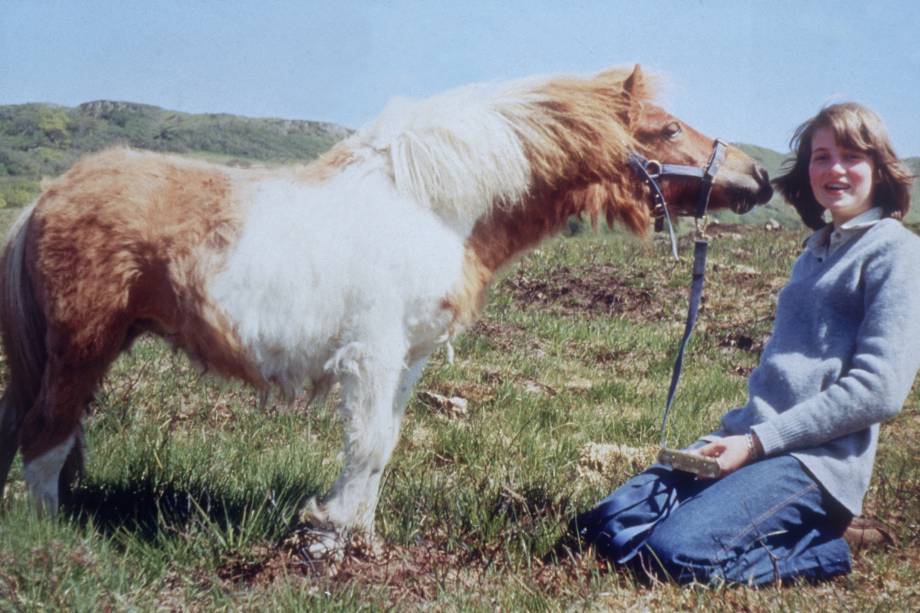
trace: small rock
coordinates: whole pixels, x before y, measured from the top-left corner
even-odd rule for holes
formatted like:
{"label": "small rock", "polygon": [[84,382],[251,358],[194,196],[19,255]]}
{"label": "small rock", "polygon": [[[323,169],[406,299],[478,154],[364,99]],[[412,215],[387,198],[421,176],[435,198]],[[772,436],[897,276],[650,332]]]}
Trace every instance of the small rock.
{"label": "small rock", "polygon": [[580,467],[602,473],[609,473],[617,466],[625,463],[633,469],[641,469],[649,465],[654,461],[656,450],[651,447],[637,448],[624,445],[589,442],[582,448],[578,462]]}
{"label": "small rock", "polygon": [[466,416],[468,409],[468,400],[458,396],[449,397],[429,391],[421,391],[418,395],[421,400],[431,407],[450,417],[457,417]]}
{"label": "small rock", "polygon": [[537,395],[545,395],[554,396],[557,392],[551,387],[533,380],[528,379],[523,382],[523,390],[527,393]]}
{"label": "small rock", "polygon": [[572,390],[588,390],[593,388],[593,382],[587,379],[579,377],[574,377],[564,384],[564,388]]}

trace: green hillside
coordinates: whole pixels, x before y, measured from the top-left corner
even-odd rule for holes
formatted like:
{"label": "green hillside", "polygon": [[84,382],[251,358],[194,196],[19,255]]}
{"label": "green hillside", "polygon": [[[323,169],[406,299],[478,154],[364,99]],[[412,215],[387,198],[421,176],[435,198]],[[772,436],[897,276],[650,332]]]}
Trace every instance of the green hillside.
{"label": "green hillside", "polygon": [[239,165],[253,163],[283,163],[313,159],[349,133],[348,129],[332,124],[306,121],[248,118],[225,114],[187,114],[136,103],[105,101],[94,101],[72,108],[37,103],[0,106],[0,208],[24,206],[37,194],[41,178],[59,175],[84,154],[116,145],[127,145],[142,149],[195,155]]}
{"label": "green hillside", "polygon": [[912,206],[911,211],[907,218],[910,221],[920,223],[920,157],[907,158],[905,161],[912,174],[916,177],[911,190],[911,202]]}

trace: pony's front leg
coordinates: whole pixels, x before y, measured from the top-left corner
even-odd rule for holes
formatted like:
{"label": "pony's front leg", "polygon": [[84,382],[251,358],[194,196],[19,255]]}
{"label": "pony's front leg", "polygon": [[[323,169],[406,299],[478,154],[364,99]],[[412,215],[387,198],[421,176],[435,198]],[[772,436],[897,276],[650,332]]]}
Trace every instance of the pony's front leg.
{"label": "pony's front leg", "polygon": [[374,470],[369,473],[368,480],[366,485],[367,499],[374,503],[365,507],[363,516],[359,520],[359,525],[369,526],[368,534],[373,534],[376,508],[379,498],[380,485],[383,474],[383,470],[388,462],[397,443],[406,406],[411,393],[427,362],[427,355],[402,370],[399,383],[392,406],[392,417],[395,427],[390,432],[391,436],[382,441],[385,447],[385,457],[379,470]]}
{"label": "pony's front leg", "polygon": [[308,548],[311,555],[325,555],[343,545],[342,537],[357,531],[369,539],[373,539],[375,514],[383,472],[397,443],[401,421],[408,398],[427,361],[427,357],[405,367],[400,360],[395,380],[385,377],[380,378],[395,384],[384,391],[378,379],[375,392],[373,400],[366,395],[369,383],[353,377],[351,372],[342,374],[343,410],[349,418],[346,442],[346,459],[342,472],[325,501],[319,504],[312,499],[302,513],[302,519],[316,526],[325,525],[333,530]]}

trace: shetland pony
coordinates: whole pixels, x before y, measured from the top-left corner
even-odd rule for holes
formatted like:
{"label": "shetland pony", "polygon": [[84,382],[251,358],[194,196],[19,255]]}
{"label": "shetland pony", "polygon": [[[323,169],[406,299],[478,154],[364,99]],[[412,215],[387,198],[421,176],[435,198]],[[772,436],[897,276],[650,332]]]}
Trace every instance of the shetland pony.
{"label": "shetland pony", "polygon": [[[589,78],[559,77],[467,86],[423,101],[393,101],[378,118],[307,166],[246,171],[165,155],[116,148],[84,159],[50,184],[13,227],[0,264],[0,325],[11,377],[0,404],[0,496],[15,452],[22,451],[27,489],[40,506],[54,513],[60,488],[77,470],[82,458],[81,417],[112,361],[142,332],[155,333],[208,369],[246,381],[263,390],[275,385],[290,396],[307,383],[316,391],[340,383],[346,432],[344,468],[326,498],[308,503],[306,517],[334,539],[352,532],[372,533],[381,476],[396,443],[405,404],[429,354],[472,322],[483,304],[485,290],[503,264],[563,227],[571,215],[622,223],[632,231],[645,232],[650,219],[649,189],[627,165],[630,151],[675,164],[704,165],[713,142],[655,105],[641,69],[614,69]],[[713,187],[711,206],[745,211],[771,194],[765,170],[731,146]],[[672,179],[663,187],[676,215],[691,207],[699,190],[698,182]]]}

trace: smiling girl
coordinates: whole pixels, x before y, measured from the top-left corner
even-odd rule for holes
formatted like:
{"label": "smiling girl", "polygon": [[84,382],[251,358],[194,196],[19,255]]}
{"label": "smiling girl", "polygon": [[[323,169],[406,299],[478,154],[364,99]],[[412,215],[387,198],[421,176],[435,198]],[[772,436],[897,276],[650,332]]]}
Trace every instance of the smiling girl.
{"label": "smiling girl", "polygon": [[860,513],[875,459],[880,423],[898,413],[910,390],[920,363],[920,239],[900,223],[910,206],[911,175],[895,155],[882,121],[872,111],[854,102],[829,106],[799,127],[792,140],[795,157],[788,172],[773,182],[815,233],[809,237],[778,300],[773,332],[749,381],[747,403],[724,414],[719,430],[702,438],[690,448],[719,461],[721,477],[709,481],[658,464],[636,476],[575,521],[577,532],[603,556],[679,581],[723,581],[756,585],[799,578],[821,580],[850,571],[850,552],[842,536],[852,517]]}

